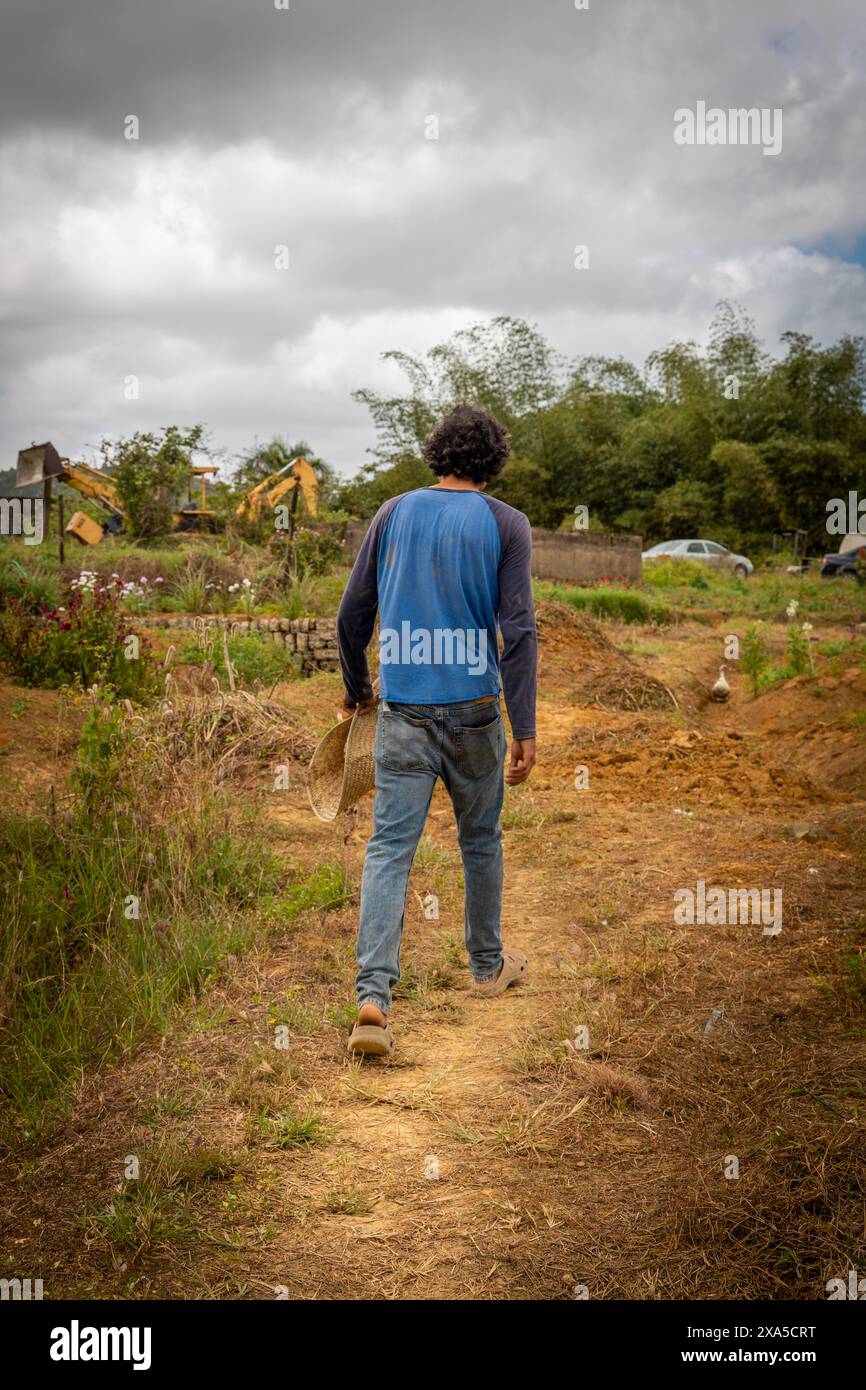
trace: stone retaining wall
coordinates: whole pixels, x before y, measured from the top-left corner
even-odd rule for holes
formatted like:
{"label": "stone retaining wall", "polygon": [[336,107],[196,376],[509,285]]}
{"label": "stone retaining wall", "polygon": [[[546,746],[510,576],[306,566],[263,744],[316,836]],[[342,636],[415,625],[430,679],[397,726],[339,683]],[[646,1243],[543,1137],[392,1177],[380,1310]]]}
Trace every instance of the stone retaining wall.
{"label": "stone retaining wall", "polygon": [[302,674],[310,674],[316,670],[339,671],[339,663],[336,630],[336,622],[332,619],[306,619],[222,617],[218,615],[203,615],[199,616],[162,614],[147,618],[146,625],[151,627],[196,632],[215,627],[227,629],[230,636],[252,634],[263,640],[279,643],[300,657]]}

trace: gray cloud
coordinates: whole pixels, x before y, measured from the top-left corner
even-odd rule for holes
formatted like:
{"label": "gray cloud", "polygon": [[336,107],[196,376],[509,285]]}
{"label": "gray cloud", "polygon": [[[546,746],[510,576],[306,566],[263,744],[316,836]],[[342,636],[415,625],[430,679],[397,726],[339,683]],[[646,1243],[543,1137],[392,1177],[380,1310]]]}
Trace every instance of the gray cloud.
{"label": "gray cloud", "polygon": [[[49,437],[72,454],[110,433],[202,418],[231,450],[276,430],[310,441],[347,472],[359,466],[372,439],[367,417],[348,397],[354,385],[397,386],[394,371],[377,360],[387,347],[422,350],[464,322],[504,311],[537,320],[563,352],[618,351],[637,360],[673,336],[701,336],[716,299],[726,294],[747,305],[771,347],[779,331],[795,326],[827,339],[862,326],[866,297],[864,269],[813,248],[857,243],[866,222],[862,189],[864,31],[858,0],[838,0],[819,14],[804,0],[719,5],[702,0],[592,0],[586,13],[563,1],[413,4],[292,0],[288,13],[235,0],[31,4],[7,3],[0,77],[0,289],[4,319],[0,445],[4,462],[33,437]],[[710,105],[782,107],[784,150],[775,160],[754,147],[678,148],[673,141],[673,112],[702,98]],[[123,140],[122,119],[132,112],[142,121],[139,142]],[[142,379],[141,400],[123,401],[123,380],[131,373]],[[590,247],[590,271],[574,270],[573,247]],[[274,269],[274,246],[290,246],[290,270]],[[439,140],[425,140],[425,119],[438,116]]]}

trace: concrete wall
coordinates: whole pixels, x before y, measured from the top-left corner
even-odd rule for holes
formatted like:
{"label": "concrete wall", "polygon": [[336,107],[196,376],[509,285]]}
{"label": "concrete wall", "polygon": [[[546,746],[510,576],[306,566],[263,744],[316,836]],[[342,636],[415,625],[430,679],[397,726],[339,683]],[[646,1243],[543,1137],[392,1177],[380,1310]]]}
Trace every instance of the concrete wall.
{"label": "concrete wall", "polygon": [[533,528],[532,573],[537,578],[579,584],[615,579],[639,581],[642,575],[642,537],[608,533],[584,532],[562,532]]}
{"label": "concrete wall", "polygon": [[[533,544],[532,571],[535,578],[561,581],[577,584],[619,579],[640,581],[642,573],[642,541],[641,537],[577,531],[564,532],[533,528],[532,533]],[[346,534],[346,549],[350,559],[354,560],[368,527],[368,522],[349,523]]]}

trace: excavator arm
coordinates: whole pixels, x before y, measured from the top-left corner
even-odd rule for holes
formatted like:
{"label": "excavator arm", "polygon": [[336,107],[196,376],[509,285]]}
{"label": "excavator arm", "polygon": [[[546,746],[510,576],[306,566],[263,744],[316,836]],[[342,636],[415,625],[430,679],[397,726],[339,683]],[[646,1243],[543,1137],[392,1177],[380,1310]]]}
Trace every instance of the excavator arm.
{"label": "excavator arm", "polygon": [[84,497],[96,502],[114,514],[120,516],[124,513],[115,485],[97,470],[83,464],[73,464],[69,463],[61,480],[75,489]]}
{"label": "excavator arm", "polygon": [[115,484],[100,471],[85,464],[73,463],[61,456],[50,442],[40,445],[35,445],[19,452],[16,471],[16,487],[25,487],[47,482],[55,479],[67,484],[89,500],[96,502],[112,515],[122,516],[123,509]]}
{"label": "excavator arm", "polygon": [[286,496],[299,487],[310,515],[318,516],[318,480],[314,469],[303,457],[297,457],[281,469],[270,475],[247,493],[236,509],[236,517],[248,520],[274,508]]}

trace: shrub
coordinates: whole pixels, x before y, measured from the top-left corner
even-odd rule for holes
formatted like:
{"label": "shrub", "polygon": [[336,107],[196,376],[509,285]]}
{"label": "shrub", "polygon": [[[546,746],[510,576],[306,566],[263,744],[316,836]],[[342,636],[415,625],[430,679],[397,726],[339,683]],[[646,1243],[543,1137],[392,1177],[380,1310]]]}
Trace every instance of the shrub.
{"label": "shrub", "polygon": [[304,577],[282,592],[278,600],[277,605],[281,616],[294,620],[304,617],[336,613],[347,576],[343,575]]}
{"label": "shrub", "polygon": [[173,589],[173,597],[177,600],[180,610],[194,614],[201,614],[206,610],[211,585],[207,581],[205,572],[202,568],[194,566],[190,559],[183,574],[176,582]]}
{"label": "shrub", "polygon": [[114,442],[103,440],[100,451],[124,506],[124,526],[129,533],[143,539],[163,534],[172,530],[177,497],[188,482],[194,453],[202,447],[205,427],[198,425],[184,431],[173,425],[164,428],[160,435],[140,431],[128,439]]}
{"label": "shrub", "polygon": [[684,587],[704,591],[711,590],[712,584],[700,562],[672,557],[661,559],[647,560],[644,565],[645,578],[651,584],[660,588],[673,588]]}
{"label": "shrub", "polygon": [[27,608],[34,611],[55,607],[59,602],[59,589],[53,576],[26,569],[19,561],[12,559],[0,569],[0,601],[7,603],[17,600]]}
{"label": "shrub", "polygon": [[111,688],[119,697],[146,699],[156,691],[157,680],[148,643],[133,632],[116,588],[88,592],[82,587],[73,592],[66,607],[37,612],[18,599],[0,612],[0,658],[15,679],[26,685],[54,688],[72,683],[86,689],[96,684]]}
{"label": "shrub", "polygon": [[345,542],[328,533],[321,533],[305,527],[297,527],[291,542],[286,532],[277,532],[271,535],[268,544],[269,553],[281,562],[281,572],[290,573],[300,579],[310,576],[326,575],[343,556]]}
{"label": "shrub", "polygon": [[770,662],[770,655],[766,640],[758,623],[748,628],[744,637],[740,660],[740,668],[748,677],[751,683],[753,696],[757,696]]}
{"label": "shrub", "polygon": [[801,625],[792,625],[788,635],[788,665],[790,673],[794,675],[802,674],[813,671],[813,661],[809,635],[812,629],[811,624],[805,622]]}

